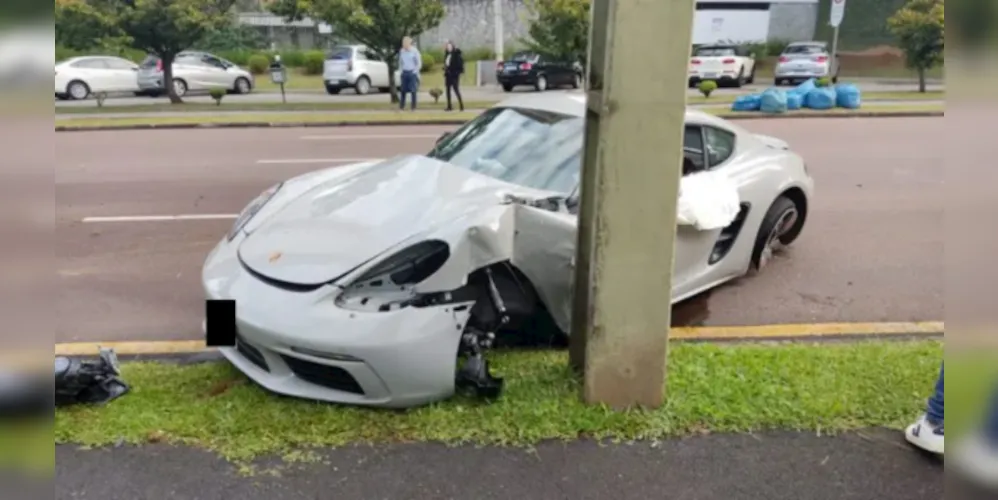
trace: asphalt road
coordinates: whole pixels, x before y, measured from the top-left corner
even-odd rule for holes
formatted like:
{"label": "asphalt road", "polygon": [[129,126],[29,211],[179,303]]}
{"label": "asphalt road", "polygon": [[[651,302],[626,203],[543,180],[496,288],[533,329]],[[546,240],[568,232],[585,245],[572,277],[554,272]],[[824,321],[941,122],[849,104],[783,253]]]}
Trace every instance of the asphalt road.
{"label": "asphalt road", "polygon": [[[328,166],[398,154],[425,152],[447,127],[430,127],[186,130],[57,133],[55,137],[58,277],[57,342],[86,341],[199,339],[204,305],[199,283],[200,266],[209,250],[228,230],[236,213],[263,189],[293,175]],[[783,138],[806,157],[818,187],[808,226],[796,245],[757,276],[746,278],[682,306],[676,315],[691,324],[703,319],[705,325],[750,325],[817,322],[941,320],[943,312],[942,118],[874,119],[784,119],[741,122],[754,131]],[[219,214],[216,220],[82,222],[87,217],[175,216]]]}
{"label": "asphalt road", "polygon": [[261,464],[277,473],[241,477],[233,466],[209,454],[195,450],[154,445],[138,448],[126,447],[83,451],[71,446],[57,446],[55,498],[81,500],[235,499],[315,499],[319,498],[436,500],[473,498],[485,500],[556,499],[577,500],[665,498],[679,500],[881,500],[885,499],[938,500],[944,496],[944,471],[941,463],[906,446],[898,433],[878,430],[832,437],[784,433],[709,436],[661,442],[602,446],[593,442],[545,443],[532,450],[462,447],[452,448],[428,444],[348,448],[324,451],[320,462],[275,469],[276,464]]}
{"label": "asphalt road", "polygon": [[[304,90],[288,91],[286,101],[290,103],[367,102],[387,102],[388,98],[387,94],[373,94],[361,96],[345,92],[340,95],[330,96],[320,89],[314,91]],[[878,91],[917,91],[917,85],[914,81],[898,80],[856,79],[855,83],[865,92]],[[498,101],[509,95],[497,87],[470,87],[462,89],[464,101]],[[225,97],[225,103],[274,103],[281,102],[280,92],[257,92],[246,95],[233,95]],[[165,97],[157,98],[124,96],[108,98],[105,102],[104,106],[130,106],[152,104],[165,104],[169,102]],[[767,81],[744,87],[740,89],[723,88],[718,90],[716,95],[760,92],[771,86],[772,82]],[[93,99],[81,101],[55,101],[55,108],[72,106],[95,107]],[[185,101],[195,103],[210,103],[214,102],[206,94],[198,95],[185,96]],[[928,90],[943,90],[943,85],[939,82],[933,82]],[[529,87],[517,87],[513,92],[533,92]],[[429,89],[424,87],[421,97],[429,99],[426,93]],[[700,95],[695,89],[690,89],[690,95]]]}

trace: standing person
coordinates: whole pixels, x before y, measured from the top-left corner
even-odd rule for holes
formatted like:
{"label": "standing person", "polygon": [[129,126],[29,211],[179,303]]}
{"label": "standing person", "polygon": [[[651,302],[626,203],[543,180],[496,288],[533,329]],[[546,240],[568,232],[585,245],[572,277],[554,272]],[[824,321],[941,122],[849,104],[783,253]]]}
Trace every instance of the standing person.
{"label": "standing person", "polygon": [[461,76],[464,72],[464,62],[461,50],[454,45],[450,40],[445,45],[444,71],[447,100],[447,111],[453,111],[451,96],[452,89],[457,98],[460,110],[464,111],[463,100],[459,88],[459,84]]}
{"label": "standing person", "polygon": [[412,46],[412,39],[407,36],[402,39],[402,48],[399,53],[399,64],[401,75],[400,111],[405,109],[406,98],[407,94],[411,94],[411,110],[415,111],[417,104],[417,95],[419,80],[419,74],[422,64],[421,56],[417,48]]}

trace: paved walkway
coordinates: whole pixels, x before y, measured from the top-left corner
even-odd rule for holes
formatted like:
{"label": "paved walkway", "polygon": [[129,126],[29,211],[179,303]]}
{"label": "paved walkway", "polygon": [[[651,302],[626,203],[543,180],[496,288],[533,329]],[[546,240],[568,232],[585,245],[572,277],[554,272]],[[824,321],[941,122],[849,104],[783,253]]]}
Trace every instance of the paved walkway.
{"label": "paved walkway", "polygon": [[663,442],[602,446],[589,442],[543,444],[533,450],[457,447],[421,444],[343,449],[325,452],[323,461],[293,465],[261,464],[277,474],[238,475],[233,466],[205,452],[157,445],[84,451],[72,446],[58,446],[55,499],[143,500],[174,499],[239,499],[243,500],[358,499],[438,500],[443,499],[562,499],[783,500],[937,500],[943,497],[943,468],[941,463],[908,447],[897,432],[872,430],[835,437],[783,433],[708,436]]}

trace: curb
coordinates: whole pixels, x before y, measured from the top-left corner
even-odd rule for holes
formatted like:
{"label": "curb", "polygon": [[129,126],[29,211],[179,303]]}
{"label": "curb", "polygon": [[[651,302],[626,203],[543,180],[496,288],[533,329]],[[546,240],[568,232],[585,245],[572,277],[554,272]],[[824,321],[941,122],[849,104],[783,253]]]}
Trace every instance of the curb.
{"label": "curb", "polygon": [[[92,126],[55,126],[55,132],[111,131],[171,129],[219,129],[242,128],[323,128],[373,126],[435,126],[446,125],[450,126],[463,125],[467,120],[452,119],[440,120],[426,120],[396,121],[392,120],[368,121],[363,120],[347,121],[275,122],[236,122],[147,124]],[[819,114],[756,115],[719,113],[714,116],[734,121],[743,120],[803,119],[893,118],[934,117],[945,117],[945,111],[860,111],[851,113]]]}

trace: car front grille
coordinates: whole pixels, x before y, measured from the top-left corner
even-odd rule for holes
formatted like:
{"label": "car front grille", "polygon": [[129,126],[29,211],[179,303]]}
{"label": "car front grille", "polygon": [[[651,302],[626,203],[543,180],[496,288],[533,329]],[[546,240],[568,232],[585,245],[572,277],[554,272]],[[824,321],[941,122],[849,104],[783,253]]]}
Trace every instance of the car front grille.
{"label": "car front grille", "polygon": [[246,343],[241,337],[237,337],[236,348],[239,353],[248,360],[261,369],[268,372],[270,371],[265,359],[260,351],[256,348]]}
{"label": "car front grille", "polygon": [[296,376],[310,383],[337,390],[354,394],[363,395],[364,391],[354,377],[344,369],[340,368],[311,362],[288,356],[281,355],[284,361]]}

